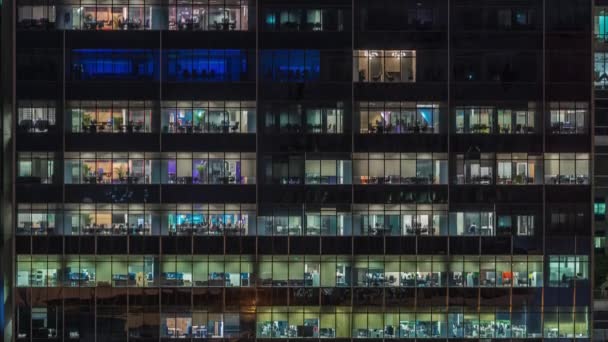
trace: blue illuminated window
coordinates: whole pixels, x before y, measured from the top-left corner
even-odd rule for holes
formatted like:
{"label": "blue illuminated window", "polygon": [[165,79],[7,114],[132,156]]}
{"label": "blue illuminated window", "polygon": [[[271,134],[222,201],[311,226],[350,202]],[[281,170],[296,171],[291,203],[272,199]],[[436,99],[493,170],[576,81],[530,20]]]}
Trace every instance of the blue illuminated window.
{"label": "blue illuminated window", "polygon": [[207,50],[197,49],[195,50],[172,50],[168,52],[167,59],[168,67],[167,71],[169,80],[183,82],[221,82],[228,81],[233,82],[246,80],[248,73],[248,58],[246,52],[239,50]]}
{"label": "blue illuminated window", "polygon": [[320,52],[317,50],[270,50],[262,52],[261,62],[263,78],[267,80],[296,82],[311,81],[318,81],[320,76]]}
{"label": "blue illuminated window", "polygon": [[70,71],[72,79],[77,80],[129,79],[152,79],[156,77],[155,68],[156,70],[154,54],[151,50],[137,49],[76,49],[72,51],[71,67]]}

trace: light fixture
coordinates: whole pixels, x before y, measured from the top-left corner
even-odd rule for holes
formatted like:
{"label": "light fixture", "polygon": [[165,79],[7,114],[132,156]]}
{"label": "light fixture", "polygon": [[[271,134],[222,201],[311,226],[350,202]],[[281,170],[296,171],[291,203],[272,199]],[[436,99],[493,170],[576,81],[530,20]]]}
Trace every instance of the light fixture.
{"label": "light fixture", "polygon": [[398,51],[393,51],[392,53],[392,57],[399,58],[407,57],[409,55],[413,55],[413,51],[407,50],[402,50]]}
{"label": "light fixture", "polygon": [[369,58],[374,58],[379,56],[378,52],[374,51],[365,50],[365,51],[364,55]]}

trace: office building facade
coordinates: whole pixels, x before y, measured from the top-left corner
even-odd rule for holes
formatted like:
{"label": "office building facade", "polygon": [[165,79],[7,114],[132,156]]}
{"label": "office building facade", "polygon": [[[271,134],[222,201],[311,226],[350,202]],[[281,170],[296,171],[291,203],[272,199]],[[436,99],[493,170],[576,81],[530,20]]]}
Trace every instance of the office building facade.
{"label": "office building facade", "polygon": [[604,24],[606,17],[607,4],[596,0],[594,11],[594,39],[593,43],[594,53],[594,113],[595,117],[594,144],[594,225],[594,319],[593,332],[595,340],[604,340],[608,338],[608,295],[606,294],[608,269],[606,265],[607,257],[605,241],[608,231],[606,223],[606,203],[607,199],[606,176],[606,156],[608,143],[606,140],[608,133],[604,116],[606,111],[606,92],[605,81],[606,73],[603,61],[606,54],[606,44]]}
{"label": "office building facade", "polygon": [[[117,1],[17,0],[3,4],[3,68],[15,71],[3,84],[3,174],[2,221],[10,257],[1,261],[9,293],[5,336],[16,341],[108,341],[350,339],[551,340],[593,339],[592,255],[599,189],[592,189],[597,88],[607,78],[598,73],[598,38],[603,24],[597,4],[586,0],[326,0],[217,0]],[[591,77],[595,57],[595,93]]]}

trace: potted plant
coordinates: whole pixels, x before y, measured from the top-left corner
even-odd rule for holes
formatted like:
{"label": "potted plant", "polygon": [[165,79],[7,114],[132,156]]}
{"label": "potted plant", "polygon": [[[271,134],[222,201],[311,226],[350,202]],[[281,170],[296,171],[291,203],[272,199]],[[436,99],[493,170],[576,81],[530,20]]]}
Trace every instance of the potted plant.
{"label": "potted plant", "polygon": [[138,120],[135,126],[135,130],[138,134],[139,133],[143,126],[143,121],[139,120],[139,122]]}
{"label": "potted plant", "polygon": [[87,214],[83,214],[82,216],[81,214],[81,219],[82,223],[81,228],[88,227],[90,227],[92,224],[93,223],[92,220],[91,216],[90,216]]}
{"label": "potted plant", "polygon": [[118,166],[120,167],[115,168],[115,171],[117,175],[120,182],[123,183],[125,182],[128,175],[128,171],[126,167],[123,165]]}
{"label": "potted plant", "polygon": [[[91,175],[92,169],[88,164],[83,164],[82,167],[82,173],[83,179],[86,183],[87,181],[87,177],[89,177]],[[91,182],[93,182],[92,180]]]}
{"label": "potted plant", "polygon": [[204,178],[206,166],[202,161],[201,163],[196,166],[196,170],[198,171],[199,183],[201,183],[201,185],[204,181]]}
{"label": "potted plant", "polygon": [[194,117],[194,126],[197,127],[201,127],[202,129],[202,125],[205,120],[205,113],[203,110],[199,110]]}
{"label": "potted plant", "polygon": [[120,116],[113,118],[113,130],[116,131],[122,131],[123,120],[124,119]]}
{"label": "potted plant", "polygon": [[82,119],[82,130],[85,131],[89,129],[91,124],[92,119],[90,115],[88,114],[83,114]]}

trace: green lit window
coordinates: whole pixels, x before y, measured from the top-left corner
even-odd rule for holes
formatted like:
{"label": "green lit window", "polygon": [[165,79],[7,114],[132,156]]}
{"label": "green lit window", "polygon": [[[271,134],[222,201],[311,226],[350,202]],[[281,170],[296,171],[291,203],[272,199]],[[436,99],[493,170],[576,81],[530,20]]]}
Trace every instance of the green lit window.
{"label": "green lit window", "polygon": [[606,242],[606,237],[596,237],[598,236],[594,237],[594,248],[598,249],[602,249],[605,248]]}
{"label": "green lit window", "polygon": [[605,216],[606,212],[606,203],[603,202],[599,203],[596,202],[594,205],[594,215],[595,213],[596,217],[601,216]]}

